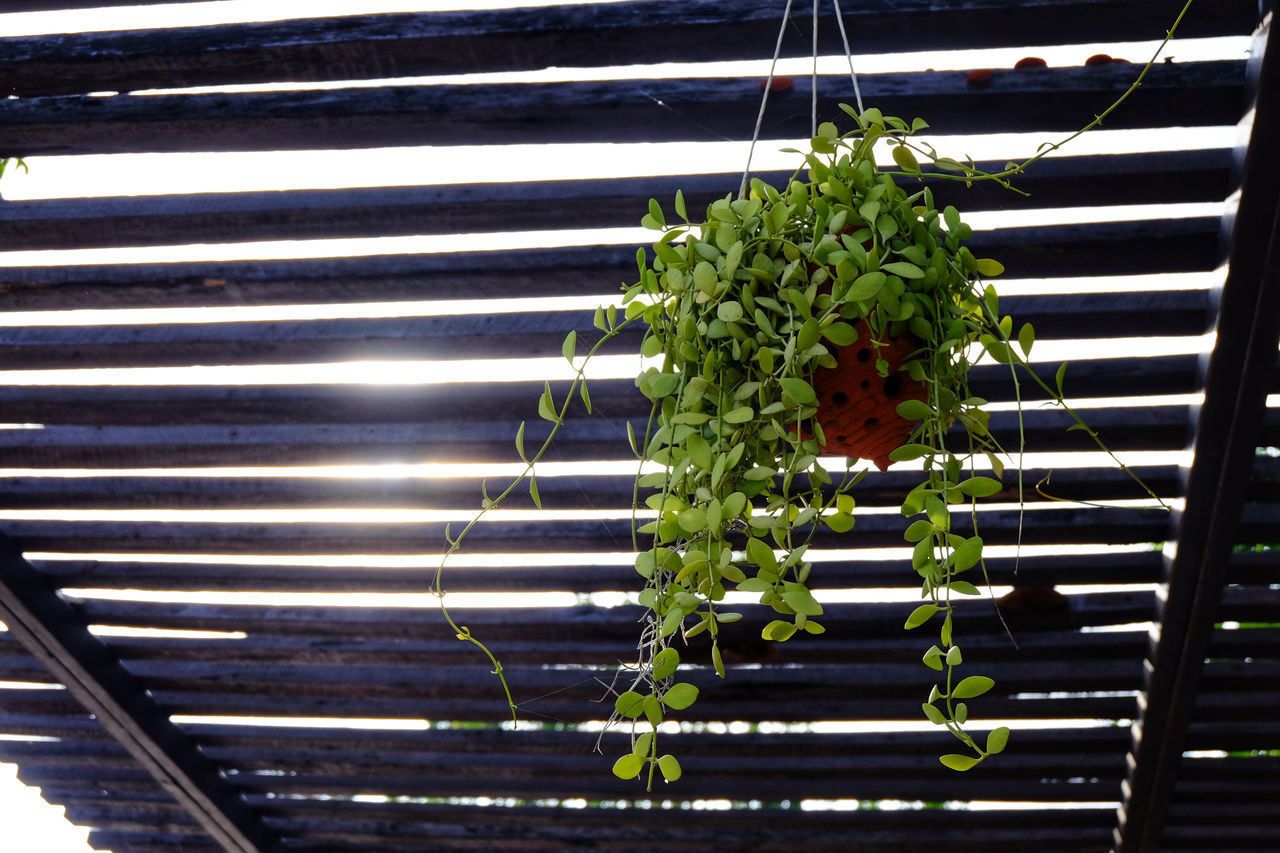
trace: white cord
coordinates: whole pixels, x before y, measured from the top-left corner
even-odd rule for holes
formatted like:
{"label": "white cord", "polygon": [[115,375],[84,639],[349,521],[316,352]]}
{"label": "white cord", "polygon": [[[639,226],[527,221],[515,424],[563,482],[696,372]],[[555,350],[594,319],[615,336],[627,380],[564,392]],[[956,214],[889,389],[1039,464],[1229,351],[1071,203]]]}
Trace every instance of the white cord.
{"label": "white cord", "polygon": [[819,0],[814,0],[812,16],[812,53],[813,59],[811,105],[811,137],[817,136],[818,119],[818,12]]}
{"label": "white cord", "polygon": [[863,112],[864,108],[857,77],[853,66],[851,50],[838,0],[833,0],[836,15],[846,57],[848,62],[849,70],[854,89],[856,103],[859,114]]}
{"label": "white cord", "polygon": [[755,146],[758,140],[772,83],[792,5],[792,0],[787,1],[771,65],[765,84],[760,108],[750,144],[747,160],[738,194],[740,199],[745,199],[750,169]]}

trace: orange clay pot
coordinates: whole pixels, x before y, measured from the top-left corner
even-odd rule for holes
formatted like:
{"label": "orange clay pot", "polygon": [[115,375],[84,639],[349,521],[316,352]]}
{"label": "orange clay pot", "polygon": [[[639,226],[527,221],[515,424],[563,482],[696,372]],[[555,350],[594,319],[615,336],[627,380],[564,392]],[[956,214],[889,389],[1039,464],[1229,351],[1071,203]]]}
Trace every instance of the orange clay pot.
{"label": "orange clay pot", "polygon": [[[926,386],[899,369],[906,357],[918,348],[918,342],[907,333],[878,348],[871,345],[871,333],[865,321],[857,323],[858,339],[850,345],[835,348],[837,367],[817,369],[813,382],[819,405],[817,418],[823,429],[826,453],[871,460],[882,472],[890,465],[889,453],[906,441],[915,424],[897,415],[896,406],[907,399],[926,400]],[[889,370],[887,377],[881,377],[876,370],[877,355],[888,362]]]}

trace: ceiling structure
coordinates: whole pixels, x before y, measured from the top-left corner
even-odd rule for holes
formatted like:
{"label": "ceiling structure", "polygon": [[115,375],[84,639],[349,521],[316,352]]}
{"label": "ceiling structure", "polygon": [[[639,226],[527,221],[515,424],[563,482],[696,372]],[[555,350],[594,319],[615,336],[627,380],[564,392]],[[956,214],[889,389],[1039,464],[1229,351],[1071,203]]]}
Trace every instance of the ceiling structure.
{"label": "ceiling structure", "polygon": [[[982,520],[994,584],[1041,591],[963,607],[967,654],[998,682],[980,709],[991,720],[1018,720],[1008,752],[966,776],[939,767],[947,736],[915,722],[929,683],[917,639],[900,630],[911,603],[882,592],[913,585],[896,514],[867,512],[851,534],[820,539],[812,585],[828,593],[827,634],[774,646],[753,640],[768,617],[748,606],[726,681],[692,672],[703,693],[676,742],[686,779],[649,793],[608,773],[621,732],[593,753],[605,682],[632,651],[637,609],[610,605],[635,586],[626,547],[631,490],[623,425],[648,409],[627,379],[593,381],[594,417],[577,414],[558,443],[561,461],[590,463],[541,480],[544,513],[480,525],[446,583],[452,593],[519,593],[520,605],[460,610],[464,622],[502,657],[524,720],[514,729],[486,664],[425,599],[444,538],[443,509],[462,519],[478,505],[484,465],[517,461],[512,438],[522,419],[534,427],[541,380],[467,380],[461,360],[558,356],[565,332],[593,335],[589,296],[609,300],[634,272],[635,243],[511,248],[508,222],[535,209],[543,229],[622,228],[682,186],[692,209],[737,188],[738,160],[711,174],[5,201],[0,208],[5,250],[83,250],[371,237],[492,234],[491,249],[338,256],[321,247],[234,261],[47,263],[0,267],[4,486],[0,491],[0,682],[0,755],[109,851],[455,850],[861,850],[1116,851],[1273,849],[1280,817],[1280,456],[1280,369],[1280,165],[1280,56],[1265,53],[1270,18],[1256,0],[1201,0],[1182,24],[1181,37],[1254,36],[1250,60],[1160,62],[1106,128],[1240,127],[1238,146],[1059,156],[1043,161],[1019,184],[1030,196],[936,184],[938,202],[980,212],[1100,208],[1077,222],[1005,225],[976,233],[971,245],[1006,264],[1011,314],[1035,325],[1041,343],[1072,342],[1067,394],[1090,401],[1087,420],[1177,512],[1152,511],[1127,476],[1094,455],[1052,473],[1053,502],[1029,489],[1020,513],[1014,476]],[[764,75],[523,82],[520,72],[647,63],[767,59],[784,2],[657,1],[490,11],[380,14],[185,28],[0,39],[0,154],[28,156],[173,152],[198,152],[350,150],[402,146],[540,143],[694,142],[750,139]],[[857,54],[1132,41],[1159,35],[1181,5],[1143,0],[844,0]],[[948,134],[1070,133],[1131,85],[1138,64],[1083,65],[1074,67],[888,72],[860,76],[865,101]],[[1039,453],[1084,453],[1091,445],[1024,386],[1029,485],[1049,474]],[[807,137],[811,83],[799,77],[770,97],[762,139]],[[104,385],[51,372],[75,368],[183,368],[198,364],[250,368],[262,377],[221,381],[133,372]],[[423,378],[372,384],[324,364],[411,361]],[[861,482],[860,507],[892,507],[913,480],[897,469]],[[1003,369],[975,368],[974,392],[1002,404],[1015,394]],[[819,112],[834,118],[850,84],[835,74],[820,82]],[[237,309],[171,321],[128,314],[152,308]],[[404,78],[493,72],[512,79],[468,84]],[[1183,216],[1176,205],[1227,200],[1226,216]],[[823,53],[842,54],[832,12],[819,19]],[[807,20],[784,39],[784,56],[809,54]],[[440,300],[535,300],[440,313]],[[1016,445],[1016,414],[994,416],[995,435]],[[280,365],[311,365],[304,380],[273,380]],[[539,305],[549,297],[584,297],[581,309]],[[1136,218],[1110,218],[1115,205],[1145,205]],[[43,312],[102,308],[90,321]],[[32,0],[23,9],[101,6]],[[421,477],[433,463],[476,463]]]}

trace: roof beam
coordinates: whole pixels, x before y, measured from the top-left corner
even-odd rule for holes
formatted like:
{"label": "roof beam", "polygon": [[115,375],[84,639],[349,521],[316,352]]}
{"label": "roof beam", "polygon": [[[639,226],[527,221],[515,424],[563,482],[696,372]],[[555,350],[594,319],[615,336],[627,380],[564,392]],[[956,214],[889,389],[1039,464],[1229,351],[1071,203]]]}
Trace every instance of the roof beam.
{"label": "roof beam", "polygon": [[59,596],[53,586],[16,551],[8,539],[0,539],[0,616],[11,632],[99,721],[161,785],[183,806],[228,853],[265,853],[278,849],[278,841],[232,786],[127,671],[103,643],[90,634],[73,608]]}
{"label": "roof beam", "polygon": [[1204,399],[1195,433],[1195,459],[1189,474],[1185,509],[1178,523],[1177,550],[1166,568],[1165,601],[1146,664],[1145,702],[1133,732],[1129,776],[1123,788],[1124,801],[1118,815],[1114,849],[1120,853],[1157,851],[1177,778],[1188,727],[1254,459],[1280,333],[1280,165],[1272,153],[1280,149],[1280,46],[1268,43],[1273,18],[1269,16],[1257,32],[1249,76],[1254,92],[1252,132],[1243,165],[1239,205],[1232,222],[1230,216],[1229,273],[1221,295],[1216,344],[1207,367]]}

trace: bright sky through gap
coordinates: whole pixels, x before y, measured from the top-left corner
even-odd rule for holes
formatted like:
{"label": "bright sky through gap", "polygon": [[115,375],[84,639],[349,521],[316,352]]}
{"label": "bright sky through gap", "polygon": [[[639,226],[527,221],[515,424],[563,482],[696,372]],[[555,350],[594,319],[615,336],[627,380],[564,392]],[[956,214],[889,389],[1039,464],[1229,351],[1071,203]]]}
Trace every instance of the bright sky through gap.
{"label": "bright sky through gap", "polygon": [[[4,198],[15,201],[41,199],[311,189],[643,177],[678,172],[682,174],[723,174],[734,189],[746,164],[747,142],[712,141],[655,143],[571,143],[462,147],[411,146],[373,149],[264,152],[150,153],[40,156],[28,158],[29,171],[11,170],[5,174]],[[1199,150],[1231,147],[1238,131],[1233,125],[1170,129],[1098,130],[1079,138],[1057,156]],[[1057,141],[1063,136],[1040,133],[1007,133],[983,135],[921,135],[941,153],[954,152],[980,160],[1028,159],[1045,141]],[[800,158],[781,149],[804,144],[799,140],[760,140],[752,162],[753,172],[794,170]],[[891,160],[887,151],[880,152],[886,166]]]}

